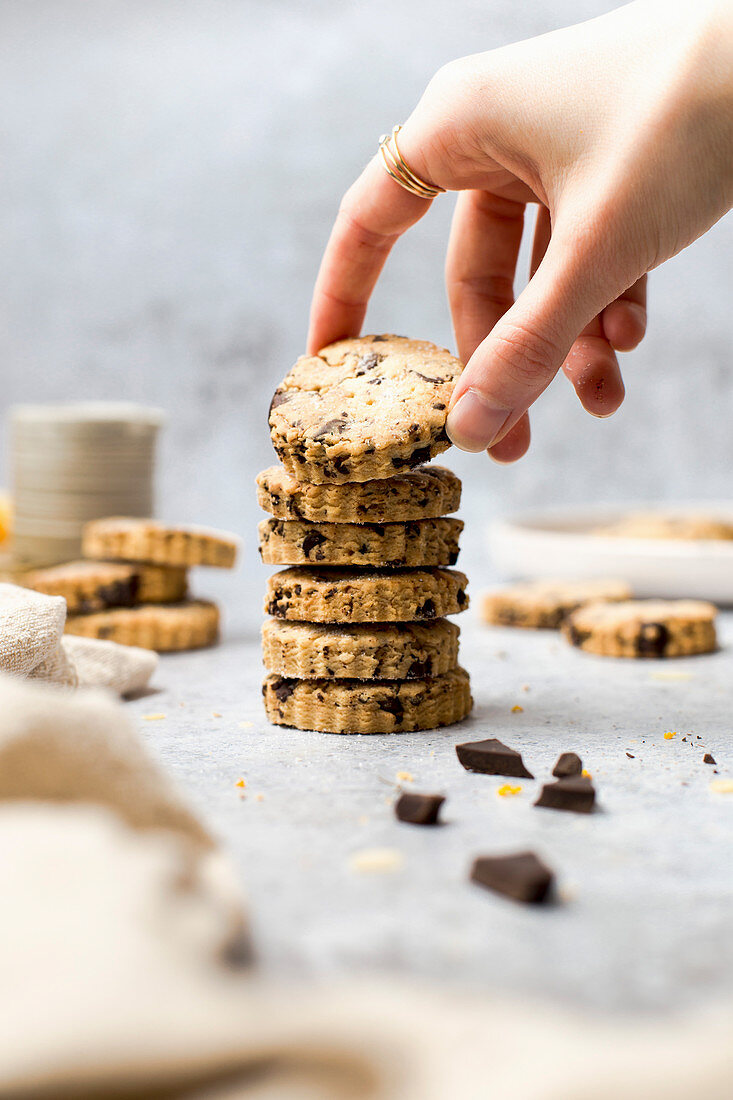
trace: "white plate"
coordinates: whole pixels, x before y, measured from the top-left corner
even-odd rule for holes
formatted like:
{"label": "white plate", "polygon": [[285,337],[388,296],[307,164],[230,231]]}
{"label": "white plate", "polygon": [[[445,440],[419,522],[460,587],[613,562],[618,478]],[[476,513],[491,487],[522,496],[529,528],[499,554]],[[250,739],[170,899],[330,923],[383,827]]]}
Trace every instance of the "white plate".
{"label": "white plate", "polygon": [[[699,512],[703,510],[698,500],[696,506],[670,508],[634,505],[626,507],[565,509],[542,513],[530,513],[492,524],[489,530],[489,545],[495,567],[505,578],[576,578],[616,577],[629,581],[636,595],[643,597],[694,598],[708,599],[720,604],[733,604],[733,540],[692,540],[612,537],[590,533],[595,526],[614,522],[630,512],[653,509],[667,514]],[[704,505],[705,514],[724,516],[731,520],[731,504],[718,505]]]}

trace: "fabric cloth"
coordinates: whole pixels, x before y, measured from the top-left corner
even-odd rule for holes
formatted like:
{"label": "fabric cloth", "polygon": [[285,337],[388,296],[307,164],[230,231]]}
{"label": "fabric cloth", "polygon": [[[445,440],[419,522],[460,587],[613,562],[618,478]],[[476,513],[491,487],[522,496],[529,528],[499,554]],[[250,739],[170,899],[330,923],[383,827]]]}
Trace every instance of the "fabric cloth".
{"label": "fabric cloth", "polygon": [[63,635],[66,613],[66,603],[62,597],[50,596],[16,585],[0,582],[0,671],[13,673],[33,679],[45,680],[69,687],[88,686],[104,687],[121,695],[144,690],[158,664],[157,655],[150,651],[111,642]]}

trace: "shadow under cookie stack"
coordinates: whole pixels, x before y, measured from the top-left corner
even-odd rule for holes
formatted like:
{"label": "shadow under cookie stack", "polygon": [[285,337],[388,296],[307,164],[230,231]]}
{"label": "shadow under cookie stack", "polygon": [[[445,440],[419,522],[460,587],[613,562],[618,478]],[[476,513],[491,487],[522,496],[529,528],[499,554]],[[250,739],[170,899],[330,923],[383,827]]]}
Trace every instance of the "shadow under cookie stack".
{"label": "shadow under cookie stack", "polygon": [[458,664],[458,627],[446,618],[467,608],[466,577],[454,569],[463,522],[450,516],[460,504],[461,482],[449,469],[424,465],[450,446],[444,428],[450,397],[463,365],[447,352],[429,343],[391,336],[373,336],[339,341],[315,355],[302,357],[277,389],[270,410],[271,437],[281,463],[258,475],[258,502],[270,516],[259,527],[261,557],[265,564],[288,566],[269,579],[265,608],[269,615],[263,626],[263,659],[268,672],[262,688],[267,715],[272,723],[331,733],[375,734],[425,730],[461,721],[472,709],[469,676]]}

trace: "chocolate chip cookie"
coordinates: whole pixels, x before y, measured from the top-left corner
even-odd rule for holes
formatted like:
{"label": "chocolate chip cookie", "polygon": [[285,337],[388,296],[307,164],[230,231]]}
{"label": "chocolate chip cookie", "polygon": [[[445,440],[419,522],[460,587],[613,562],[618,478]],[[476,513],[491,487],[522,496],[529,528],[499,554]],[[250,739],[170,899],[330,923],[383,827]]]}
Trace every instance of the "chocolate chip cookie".
{"label": "chocolate chip cookie", "polygon": [[444,428],[450,399],[463,366],[457,358],[432,343],[388,335],[345,339],[324,348],[316,355],[301,357],[274,393],[269,419],[273,445],[286,471],[296,479],[312,483],[346,483],[388,478],[396,473],[419,466],[443,452],[451,445]]}
{"label": "chocolate chip cookie", "polygon": [[278,618],[311,622],[387,622],[431,620],[462,611],[468,606],[467,579],[460,571],[439,568],[419,569],[296,568],[281,570],[269,578],[264,611]]}
{"label": "chocolate chip cookie", "polygon": [[513,585],[487,593],[482,597],[481,612],[482,618],[490,624],[516,627],[557,629],[568,614],[585,603],[598,600],[615,601],[627,600],[633,595],[629,585],[619,580],[604,580],[560,581],[548,580],[534,581]]}
{"label": "chocolate chip cookie", "polygon": [[215,604],[200,599],[171,604],[149,604],[128,608],[115,608],[93,613],[67,616],[65,633],[109,640],[162,652],[190,650],[211,645],[217,640],[219,629],[219,610]]}
{"label": "chocolate chip cookie", "polygon": [[615,657],[660,658],[678,657],[711,652],[717,648],[715,622],[716,608],[707,602],[691,600],[640,600],[615,603],[592,603],[580,608],[567,617],[561,631],[571,644],[590,653]]}
{"label": "chocolate chip cookie", "polygon": [[345,678],[363,680],[372,679],[403,680],[438,676],[457,666],[459,627],[445,619],[438,619],[430,623],[343,624],[339,625],[292,622],[269,618],[262,627],[263,661],[268,670],[286,678],[317,679]]}
{"label": "chocolate chip cookie", "polygon": [[66,601],[69,614],[94,612],[113,606],[131,606],[141,603],[160,603],[181,601],[185,596],[187,587],[187,573],[185,568],[145,564],[83,560],[30,571],[19,578],[25,586],[46,594],[62,596]]}
{"label": "chocolate chip cookie", "polygon": [[701,540],[733,540],[733,519],[725,519],[711,515],[693,513],[674,515],[655,512],[639,512],[626,515],[615,522],[595,528],[593,534],[625,538]]}
{"label": "chocolate chip cookie", "polygon": [[457,668],[434,678],[403,681],[323,680],[293,679],[271,674],[264,680],[263,693],[268,718],[272,723],[308,730],[341,734],[369,734],[394,733],[433,729],[460,721],[470,713],[472,702],[468,675],[463,669]]}
{"label": "chocolate chip cookie", "polygon": [[172,566],[187,567],[204,565],[231,569],[236,559],[238,541],[235,536],[198,527],[171,526],[153,520],[122,517],[110,517],[89,522],[85,525],[82,542],[82,554],[88,558],[108,558],[139,562],[148,562]]}
{"label": "chocolate chip cookie", "polygon": [[370,565],[395,567],[414,566],[448,566],[456,563],[459,553],[459,538],[463,525],[462,521],[449,518],[439,518],[398,523],[376,524],[312,523],[307,521],[268,519],[259,523],[259,547],[262,560],[267,564],[302,565],[310,562],[323,565],[358,566]]}
{"label": "chocolate chip cookie", "polygon": [[461,480],[447,468],[439,466],[426,466],[387,478],[363,483],[327,484],[312,484],[296,480],[281,466],[273,466],[259,473],[257,480],[258,502],[263,510],[281,519],[300,519],[315,522],[350,523],[377,523],[418,520],[439,517],[455,512],[460,506]]}

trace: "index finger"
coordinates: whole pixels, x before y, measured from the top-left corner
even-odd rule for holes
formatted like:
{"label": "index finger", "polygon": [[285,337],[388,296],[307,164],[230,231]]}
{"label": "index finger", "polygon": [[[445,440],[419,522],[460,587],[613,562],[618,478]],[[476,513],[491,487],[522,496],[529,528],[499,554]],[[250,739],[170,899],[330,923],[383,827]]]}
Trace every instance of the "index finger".
{"label": "index finger", "polygon": [[421,198],[404,189],[388,175],[377,154],[344,196],[320,266],[312,300],[307,353],[312,354],[338,338],[359,335],[370,296],[392,247],[399,237],[426,213],[432,200]]}

